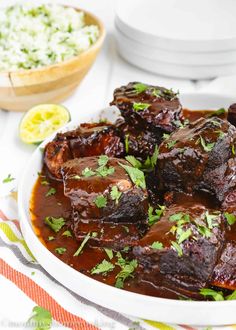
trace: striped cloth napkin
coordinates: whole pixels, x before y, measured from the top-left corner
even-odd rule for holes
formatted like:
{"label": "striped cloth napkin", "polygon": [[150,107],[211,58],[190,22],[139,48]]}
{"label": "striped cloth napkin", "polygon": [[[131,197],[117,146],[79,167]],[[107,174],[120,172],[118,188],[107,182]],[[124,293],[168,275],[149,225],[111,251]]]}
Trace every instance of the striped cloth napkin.
{"label": "striped cloth napkin", "polygon": [[[172,330],[177,329],[195,330],[196,328],[183,325],[172,325],[151,321],[138,319],[112,311],[97,305],[83,298],[64,287],[48,274],[37,262],[30,251],[21,233],[18,219],[17,218],[17,202],[16,179],[8,184],[4,185],[5,194],[0,197],[0,305],[0,329],[36,329],[40,330],[57,329],[81,329],[86,330],[109,329],[116,330],[131,329],[135,330],[148,329]],[[236,329],[236,325],[216,329]]]}

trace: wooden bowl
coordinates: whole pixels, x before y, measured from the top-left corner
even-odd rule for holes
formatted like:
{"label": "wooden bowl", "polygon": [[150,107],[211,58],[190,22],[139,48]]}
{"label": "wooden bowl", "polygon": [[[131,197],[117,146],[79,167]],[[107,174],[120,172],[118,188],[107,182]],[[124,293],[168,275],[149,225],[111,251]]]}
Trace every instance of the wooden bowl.
{"label": "wooden bowl", "polygon": [[99,30],[99,37],[95,43],[90,48],[79,55],[68,60],[55,64],[37,69],[4,72],[0,72],[0,108],[3,109],[13,111],[26,111],[33,106],[42,103],[58,103],[64,100],[73,92],[83,79],[91,67],[103,43],[105,36],[105,30],[101,21],[89,12],[82,10],[85,14],[85,24],[89,25],[93,24],[98,26]]}

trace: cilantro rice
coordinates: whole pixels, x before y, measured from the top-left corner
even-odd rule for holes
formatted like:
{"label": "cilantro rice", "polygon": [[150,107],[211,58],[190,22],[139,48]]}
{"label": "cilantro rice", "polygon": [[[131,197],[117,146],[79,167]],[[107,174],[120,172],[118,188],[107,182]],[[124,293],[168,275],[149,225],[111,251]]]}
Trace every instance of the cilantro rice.
{"label": "cilantro rice", "polygon": [[86,50],[98,39],[99,33],[98,27],[94,25],[86,26],[84,20],[84,13],[76,11],[75,9],[57,5],[17,5],[0,9],[0,71],[10,71],[43,67],[67,60],[81,53]]}

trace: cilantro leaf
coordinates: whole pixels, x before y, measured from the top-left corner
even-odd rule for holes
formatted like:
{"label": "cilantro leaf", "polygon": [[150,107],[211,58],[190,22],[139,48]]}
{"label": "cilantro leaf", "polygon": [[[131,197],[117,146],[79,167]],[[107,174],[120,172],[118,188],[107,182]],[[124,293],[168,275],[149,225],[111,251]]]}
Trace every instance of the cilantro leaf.
{"label": "cilantro leaf", "polygon": [[170,136],[170,134],[164,133],[162,137],[164,140],[168,139]]}
{"label": "cilantro leaf", "polygon": [[91,236],[90,232],[88,233],[87,234],[83,240],[81,244],[77,250],[74,254],[73,256],[78,256],[81,252],[86,244],[90,238]]}
{"label": "cilantro leaf", "polygon": [[51,241],[55,239],[55,237],[53,236],[48,236],[48,241]]}
{"label": "cilantro leaf", "polygon": [[50,188],[48,192],[46,193],[46,197],[53,195],[56,193],[56,189],[54,188]]}
{"label": "cilantro leaf", "polygon": [[148,109],[150,106],[150,104],[146,103],[133,103],[133,107],[134,111],[139,112],[137,111],[142,111]]}
{"label": "cilantro leaf", "polygon": [[141,187],[142,189],[146,189],[146,185],[144,173],[140,170],[136,168],[120,163],[118,164],[125,169],[129,176],[131,180],[137,187]]}
{"label": "cilantro leaf", "polygon": [[57,218],[55,217],[49,216],[45,218],[44,221],[54,232],[58,232],[65,224],[65,219],[61,217]]}
{"label": "cilantro leaf", "polygon": [[180,257],[183,255],[183,251],[181,247],[177,242],[171,241],[171,245],[178,254],[179,258]]}
{"label": "cilantro leaf", "polygon": [[221,108],[209,114],[208,117],[219,116],[226,113],[226,110],[223,108]]}
{"label": "cilantro leaf", "polygon": [[192,232],[190,228],[185,231],[181,229],[183,228],[179,227],[177,230],[178,242],[178,244],[181,244],[182,243],[189,238],[192,234]]}
{"label": "cilantro leaf", "polygon": [[111,261],[112,258],[113,260],[113,253],[112,249],[106,248],[104,248],[104,250]]}
{"label": "cilantro leaf", "polygon": [[82,171],[82,175],[86,177],[94,176],[95,174],[96,173],[89,168],[87,167]]}
{"label": "cilantro leaf", "polygon": [[224,215],[229,225],[233,225],[236,221],[236,216],[232,213],[225,212]]}
{"label": "cilantro leaf", "polygon": [[107,273],[112,271],[115,267],[112,263],[104,259],[100,264],[97,264],[93,269],[92,267],[91,273],[92,275],[97,274],[101,274],[106,275]]}
{"label": "cilantro leaf", "polygon": [[107,165],[109,159],[108,156],[104,155],[100,155],[102,156],[99,156],[98,163],[99,166],[103,166]]}
{"label": "cilantro leaf", "polygon": [[110,195],[112,200],[114,200],[116,204],[118,204],[119,198],[120,198],[122,194],[123,193],[119,191],[117,186],[113,186],[111,190],[111,191]]}
{"label": "cilantro leaf", "polygon": [[104,177],[105,177],[114,173],[115,172],[115,168],[111,166],[110,167],[104,166],[100,166],[97,170],[96,168],[96,172],[99,176]]}
{"label": "cilantro leaf", "polygon": [[129,151],[129,134],[127,134],[126,133],[124,142],[125,144],[125,152],[128,153]]}
{"label": "cilantro leaf", "polygon": [[208,226],[209,229],[214,229],[212,228],[218,226],[218,224],[213,222],[215,221],[214,220],[218,217],[217,215],[209,214],[208,210],[205,214],[205,216]]}
{"label": "cilantro leaf", "polygon": [[96,206],[99,208],[102,208],[106,206],[107,204],[107,199],[106,197],[102,195],[98,195],[95,199],[94,201]]}
{"label": "cilantro leaf", "polygon": [[230,294],[231,295],[226,296],[226,300],[236,300],[236,290],[234,291]]}
{"label": "cilantro leaf", "polygon": [[129,277],[133,277],[133,273],[138,265],[138,263],[136,259],[130,260],[132,261],[127,261],[122,257],[121,253],[118,252],[117,254],[118,260],[116,264],[117,265],[121,267],[121,271],[116,275],[116,281],[115,286],[118,288],[123,288],[124,284],[124,281]]}
{"label": "cilantro leaf", "polygon": [[147,90],[148,88],[148,86],[142,83],[136,83],[134,86],[134,88],[136,92],[137,93],[139,94]]}
{"label": "cilantro leaf", "polygon": [[163,249],[163,244],[161,242],[157,241],[155,241],[155,243],[154,241],[150,247],[153,249],[157,249],[158,250]]}
{"label": "cilantro leaf", "polygon": [[71,179],[80,180],[81,178],[81,176],[77,175],[72,175],[74,176],[70,177]]}
{"label": "cilantro leaf", "polygon": [[72,237],[72,235],[70,231],[68,230],[67,230],[61,234],[63,235],[61,236]]}
{"label": "cilantro leaf", "polygon": [[200,290],[200,294],[206,297],[211,297],[214,299],[212,300],[219,301],[223,301],[224,299],[223,293],[221,291],[219,292],[212,289],[204,288],[203,288]]}
{"label": "cilantro leaf", "polygon": [[129,155],[124,158],[134,167],[140,169],[142,167],[142,163],[137,159],[133,156],[131,155]]}
{"label": "cilantro leaf", "polygon": [[235,146],[233,144],[231,147],[232,154],[235,155]]}
{"label": "cilantro leaf", "polygon": [[[159,220],[163,213],[165,209],[165,206],[158,205],[159,209],[155,209],[156,210],[154,211],[154,209],[152,206],[149,206],[148,213],[148,224],[151,226],[157,222]],[[154,213],[153,215],[153,211],[154,212],[156,213]]]}
{"label": "cilantro leaf", "polygon": [[8,183],[16,179],[12,177],[11,174],[7,174],[9,175],[4,179],[3,179],[2,183]]}
{"label": "cilantro leaf", "polygon": [[35,329],[40,330],[49,330],[51,329],[52,321],[52,316],[50,312],[42,307],[38,306],[35,306],[32,311],[33,311],[34,314],[31,316],[27,323],[29,323],[30,325],[31,321]]}
{"label": "cilantro leaf", "polygon": [[65,253],[67,249],[63,247],[57,247],[59,248],[55,248],[55,251],[59,254],[61,255]]}
{"label": "cilantro leaf", "polygon": [[209,143],[207,144],[203,138],[204,137],[200,136],[200,141],[202,146],[204,150],[204,151],[209,152],[214,148],[215,144],[213,141],[213,143]]}
{"label": "cilantro leaf", "polygon": [[171,149],[173,146],[174,148],[174,146],[177,142],[177,140],[170,140],[170,141],[166,143],[168,149]]}

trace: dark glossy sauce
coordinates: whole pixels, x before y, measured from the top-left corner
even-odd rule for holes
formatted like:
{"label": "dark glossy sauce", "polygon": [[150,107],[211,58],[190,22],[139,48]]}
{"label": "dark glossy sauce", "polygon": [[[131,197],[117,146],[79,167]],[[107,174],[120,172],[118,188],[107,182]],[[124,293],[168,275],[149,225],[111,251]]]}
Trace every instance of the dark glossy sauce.
{"label": "dark glossy sauce", "polygon": [[[70,213],[71,209],[69,199],[64,196],[63,191],[63,186],[61,182],[56,182],[46,178],[49,184],[46,185],[42,184],[45,180],[45,172],[43,170],[36,183],[32,194],[31,207],[31,216],[35,231],[41,241],[50,251],[64,262],[82,273],[104,283],[114,286],[116,281],[116,275],[121,269],[116,265],[114,270],[106,275],[91,275],[91,269],[96,265],[105,259],[109,260],[103,248],[90,247],[87,243],[84,248],[82,253],[78,256],[73,256],[79,247],[81,243],[77,241],[74,237],[67,237],[62,235],[70,227]],[[175,299],[179,299],[179,295],[175,293],[173,288],[154,287],[151,283],[138,282],[138,278],[134,277],[125,281],[124,289],[135,292],[148,295]],[[67,221],[66,225],[57,233],[53,232],[44,222],[45,216],[62,217]],[[184,110],[185,117],[192,121],[209,114],[209,111],[194,111]],[[194,202],[199,203],[199,202],[208,207],[215,207],[210,199],[202,194],[194,197]],[[183,194],[177,194],[175,202],[180,205],[186,205],[193,200],[193,197],[187,196]],[[56,188],[56,194],[47,197],[46,195],[50,188]],[[61,247],[67,248],[63,254],[59,254],[54,250]],[[114,258],[110,261],[115,265],[117,259],[114,252]],[[122,256],[125,257],[127,252],[122,252]],[[110,225],[112,230],[114,231],[114,226]],[[160,284],[162,280],[160,273]],[[48,239],[53,236],[53,240]],[[233,236],[231,231],[230,235]]]}

